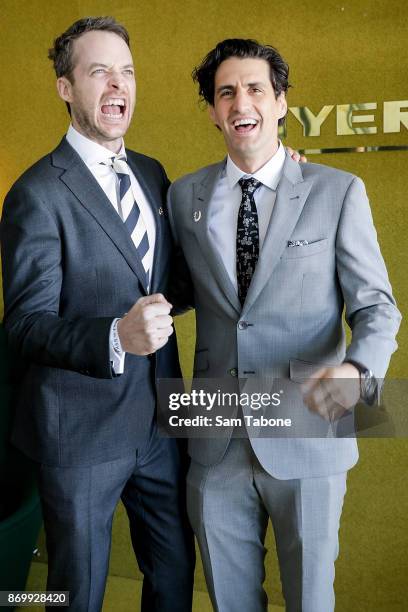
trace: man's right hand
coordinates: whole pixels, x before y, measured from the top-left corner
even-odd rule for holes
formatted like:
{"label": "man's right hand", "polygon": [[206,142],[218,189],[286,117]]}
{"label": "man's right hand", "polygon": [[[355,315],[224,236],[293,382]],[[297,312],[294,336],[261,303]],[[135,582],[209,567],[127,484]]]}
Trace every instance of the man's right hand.
{"label": "man's right hand", "polygon": [[172,318],[169,313],[170,313],[172,306],[165,298],[162,294],[153,294],[139,299],[130,310],[118,323],[117,329],[122,348],[125,352],[138,355],[147,355],[155,352],[166,344],[169,336],[173,333]]}

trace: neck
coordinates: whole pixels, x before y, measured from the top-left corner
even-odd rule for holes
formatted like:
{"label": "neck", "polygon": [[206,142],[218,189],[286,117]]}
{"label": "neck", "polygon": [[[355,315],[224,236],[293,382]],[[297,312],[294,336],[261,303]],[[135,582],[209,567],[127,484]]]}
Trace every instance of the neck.
{"label": "neck", "polygon": [[83,130],[73,118],[72,121],[72,125],[76,131],[89,140],[96,143],[112,152],[116,154],[121,150],[123,140],[120,138],[112,140],[106,140],[96,134],[90,134]]}
{"label": "neck", "polygon": [[279,146],[279,141],[276,141],[272,148],[266,153],[262,155],[246,156],[235,151],[228,151],[228,153],[235,165],[247,174],[253,174],[265,165],[275,155],[278,150]]}
{"label": "neck", "polygon": [[99,144],[104,147],[116,154],[120,152],[122,145],[122,139],[118,139],[120,140],[109,141],[105,141],[103,142],[95,141]]}

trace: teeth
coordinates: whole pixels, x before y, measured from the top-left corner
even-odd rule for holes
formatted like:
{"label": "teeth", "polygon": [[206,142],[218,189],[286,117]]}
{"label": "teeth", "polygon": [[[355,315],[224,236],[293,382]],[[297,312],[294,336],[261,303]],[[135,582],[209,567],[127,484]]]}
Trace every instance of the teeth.
{"label": "teeth", "polygon": [[121,118],[123,117],[123,113],[116,114],[104,113],[103,116],[106,117],[112,118],[116,119]]}
{"label": "teeth", "polygon": [[107,105],[110,105],[125,106],[125,102],[124,99],[119,99],[113,98],[108,100],[104,103]]}
{"label": "teeth", "polygon": [[247,119],[241,119],[234,121],[234,125],[235,127],[243,125],[256,125],[257,123],[257,121],[253,119],[249,118],[245,118]]}

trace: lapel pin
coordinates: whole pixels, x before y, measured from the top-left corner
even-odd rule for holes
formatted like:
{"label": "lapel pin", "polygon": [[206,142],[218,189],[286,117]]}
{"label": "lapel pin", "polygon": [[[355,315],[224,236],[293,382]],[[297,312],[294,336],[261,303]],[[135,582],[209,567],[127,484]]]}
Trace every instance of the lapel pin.
{"label": "lapel pin", "polygon": [[158,210],[159,215],[164,215],[164,211],[162,207],[160,206]]}
{"label": "lapel pin", "polygon": [[200,211],[195,211],[193,217],[194,221],[197,222],[201,219],[201,211],[199,210]]}

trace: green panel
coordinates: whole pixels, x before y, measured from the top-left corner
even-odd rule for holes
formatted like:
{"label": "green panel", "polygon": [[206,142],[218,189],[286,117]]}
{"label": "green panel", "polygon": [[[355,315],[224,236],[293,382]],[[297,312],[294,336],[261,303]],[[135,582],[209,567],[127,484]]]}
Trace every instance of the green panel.
{"label": "green panel", "polygon": [[42,520],[40,503],[33,475],[33,464],[18,452],[10,447],[9,438],[12,416],[10,408],[10,389],[6,382],[8,370],[6,356],[8,355],[3,328],[0,324],[0,502],[0,590],[24,590],[33,552]]}

